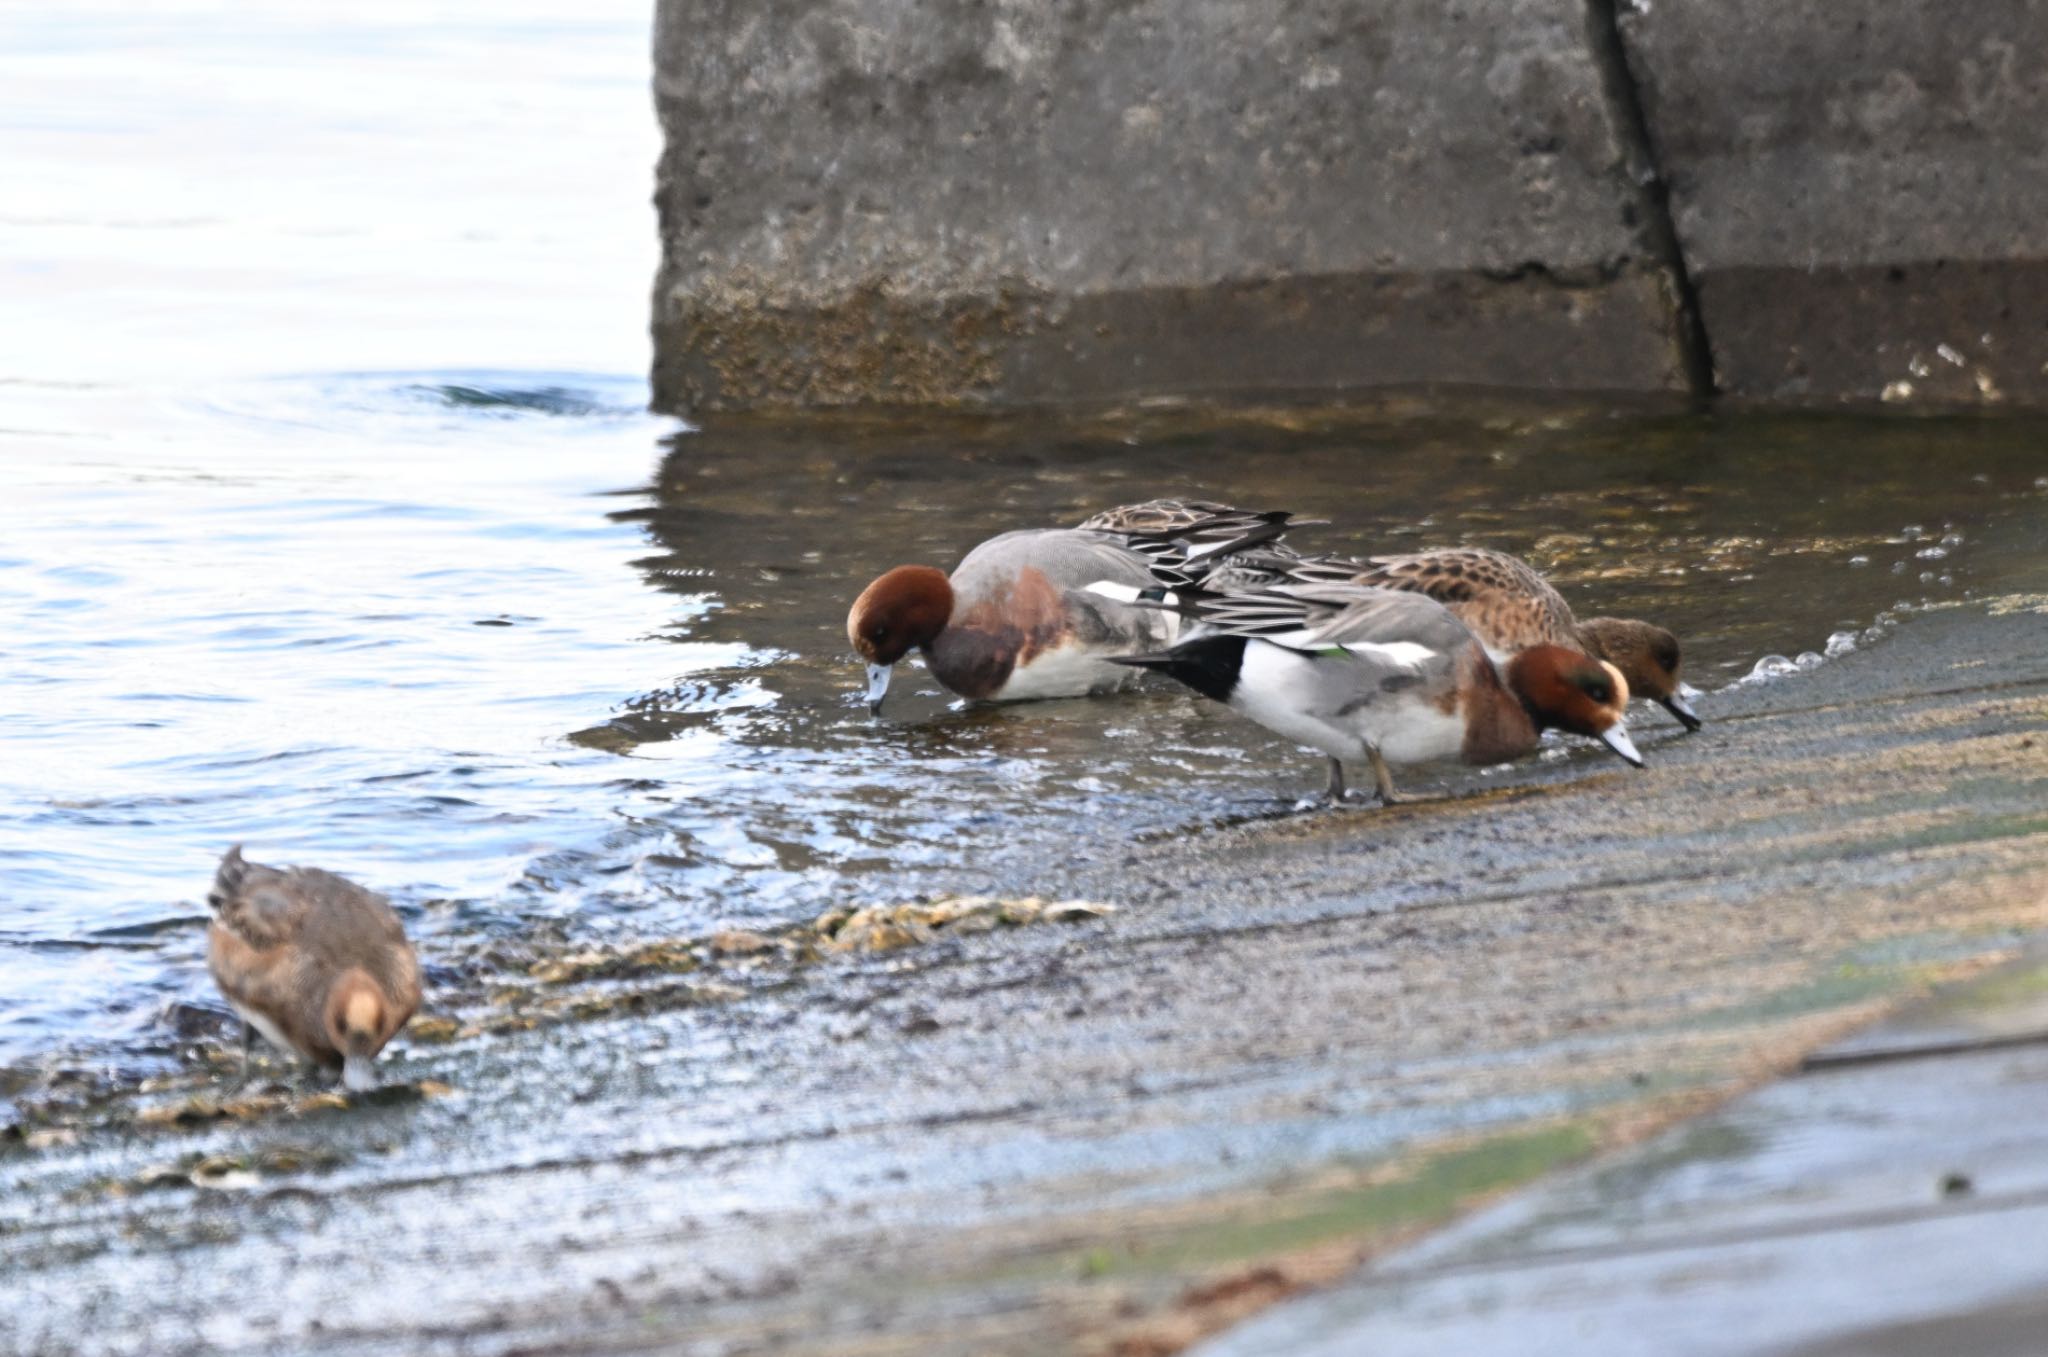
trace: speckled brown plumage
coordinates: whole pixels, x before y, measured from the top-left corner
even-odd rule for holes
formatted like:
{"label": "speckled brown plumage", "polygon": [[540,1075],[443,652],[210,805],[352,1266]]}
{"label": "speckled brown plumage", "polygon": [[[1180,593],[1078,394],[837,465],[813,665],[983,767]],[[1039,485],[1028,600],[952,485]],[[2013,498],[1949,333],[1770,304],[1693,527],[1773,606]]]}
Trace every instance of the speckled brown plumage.
{"label": "speckled brown plumage", "polygon": [[1581,649],[1575,618],[1567,602],[1536,570],[1514,556],[1483,548],[1451,548],[1420,553],[1370,557],[1352,578],[1360,583],[1421,593],[1446,605],[1490,650],[1512,654],[1542,644]]}
{"label": "speckled brown plumage", "polygon": [[1197,532],[1220,539],[1225,536],[1243,533],[1276,519],[1285,522],[1289,515],[1244,510],[1217,502],[1163,498],[1101,510],[1075,526],[1078,530],[1106,532],[1121,535],[1162,535]]}
{"label": "speckled brown plumage", "polygon": [[208,939],[208,966],[223,994],[243,1017],[311,1063],[341,1067],[345,1056],[369,1059],[411,1018],[421,999],[419,966],[398,918],[384,897],[334,874],[313,867],[275,868],[245,861],[238,846],[223,858],[208,900],[216,915]]}

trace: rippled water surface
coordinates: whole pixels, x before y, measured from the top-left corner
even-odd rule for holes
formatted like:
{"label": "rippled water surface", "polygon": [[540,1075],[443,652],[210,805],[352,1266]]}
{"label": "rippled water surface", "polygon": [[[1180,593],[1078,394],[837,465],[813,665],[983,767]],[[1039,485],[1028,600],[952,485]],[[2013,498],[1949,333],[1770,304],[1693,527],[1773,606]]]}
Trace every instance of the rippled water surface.
{"label": "rippled water surface", "polygon": [[[1338,411],[1140,409],[1041,419],[732,421],[699,431],[643,413],[644,297],[653,262],[644,6],[375,4],[320,13],[254,4],[0,6],[0,111],[32,189],[0,201],[0,262],[19,321],[0,334],[0,900],[0,1064],[25,1065],[56,1051],[146,1057],[168,1045],[173,1002],[213,1003],[201,964],[202,892],[221,849],[241,840],[255,859],[320,862],[391,892],[433,959],[460,938],[552,917],[579,931],[669,932],[792,916],[937,885],[1010,889],[1053,860],[1116,855],[1131,836],[1276,806],[1320,784],[1321,769],[1223,712],[1163,686],[1121,700],[967,709],[907,673],[884,721],[861,711],[842,631],[846,602],[872,574],[908,559],[948,565],[982,536],[1162,493],[1201,493],[1333,520],[1296,540],[1349,552],[1468,540],[1524,552],[1551,570],[1581,611],[1647,614],[1681,632],[1703,701],[1769,656],[1877,643],[1896,608],[1993,590],[2048,530],[2048,424],[2035,418],[1698,417],[1456,396],[1389,399]],[[1676,729],[1645,709],[1638,735]]]}

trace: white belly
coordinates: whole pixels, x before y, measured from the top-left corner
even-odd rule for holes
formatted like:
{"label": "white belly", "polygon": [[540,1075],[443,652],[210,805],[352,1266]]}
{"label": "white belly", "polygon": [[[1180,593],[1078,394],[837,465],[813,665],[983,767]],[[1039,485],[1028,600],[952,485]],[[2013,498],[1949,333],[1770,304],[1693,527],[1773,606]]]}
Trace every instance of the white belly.
{"label": "white belly", "polygon": [[282,1030],[268,1017],[252,1009],[231,1001],[231,1006],[240,1017],[248,1023],[272,1045],[286,1054],[305,1059],[311,1059],[287,1039]]}
{"label": "white belly", "polygon": [[1410,701],[1395,705],[1378,724],[1382,727],[1376,742],[1385,760],[1398,764],[1417,764],[1456,759],[1462,754],[1466,732],[1464,721],[1454,714],[1445,714],[1428,701]]}
{"label": "white belly", "polygon": [[1080,696],[1113,690],[1135,681],[1138,670],[1108,663],[1083,647],[1067,646],[1038,654],[1027,664],[1017,665],[1003,686],[991,698],[997,701],[1015,701]]}

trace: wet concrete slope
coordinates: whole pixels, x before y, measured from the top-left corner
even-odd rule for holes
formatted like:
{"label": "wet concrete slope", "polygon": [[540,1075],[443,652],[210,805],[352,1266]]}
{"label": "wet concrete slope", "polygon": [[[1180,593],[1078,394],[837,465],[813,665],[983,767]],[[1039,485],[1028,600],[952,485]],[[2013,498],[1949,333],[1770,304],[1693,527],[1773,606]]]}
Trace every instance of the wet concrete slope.
{"label": "wet concrete slope", "polygon": [[[845,947],[766,933],[678,941],[671,952],[551,954],[539,935],[443,967],[441,1021],[415,1034],[395,1071],[412,1082],[370,1106],[207,1101],[216,1074],[51,1104],[0,1152],[0,1268],[10,1280],[0,1345],[14,1351],[618,1352],[1170,1352],[1498,1192],[1715,1102],[1938,979],[2005,957],[2048,922],[2048,604],[2036,571],[1997,581],[1983,601],[1913,615],[1884,641],[1799,677],[1707,696],[1703,736],[1641,719],[1645,773],[1580,749],[1496,776],[1450,776],[1458,800],[1250,819],[1152,838],[1092,831],[1074,858],[1017,881],[1015,890],[1114,908],[981,933],[924,925]],[[1276,782],[1307,787],[1321,774],[1309,760],[1271,770]]]}
{"label": "wet concrete slope", "polygon": [[1741,1355],[1769,1352],[1801,1357],[2023,1357],[2041,1350],[2048,1265],[2039,1243],[2048,1224],[2048,1044],[2048,961],[2038,952],[1810,1057],[1798,1073],[1616,1159],[1557,1180],[1369,1269],[1358,1280],[1285,1307],[1202,1348],[1202,1357],[1470,1352]]}

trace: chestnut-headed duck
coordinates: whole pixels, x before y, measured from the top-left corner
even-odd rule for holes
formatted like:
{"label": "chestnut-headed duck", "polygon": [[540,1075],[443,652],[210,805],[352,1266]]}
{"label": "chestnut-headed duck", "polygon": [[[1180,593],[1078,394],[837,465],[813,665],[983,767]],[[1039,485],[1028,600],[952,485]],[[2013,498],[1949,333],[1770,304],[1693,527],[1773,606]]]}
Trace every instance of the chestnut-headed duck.
{"label": "chestnut-headed duck", "polygon": [[1299,556],[1283,548],[1266,548],[1246,557],[1212,585],[1235,588],[1286,583],[1355,583],[1427,595],[1448,607],[1501,663],[1536,645],[1561,646],[1610,663],[1624,676],[1634,697],[1647,698],[1663,706],[1691,732],[1704,724],[1683,697],[1679,676],[1682,650],[1674,633],[1646,621],[1605,617],[1577,620],[1569,604],[1539,572],[1516,556],[1485,548],[1461,547],[1373,557]]}
{"label": "chestnut-headed duck", "polygon": [[397,916],[385,898],[330,872],[306,867],[277,868],[246,862],[238,844],[224,855],[208,898],[215,915],[208,932],[208,965],[218,987],[244,1022],[243,1047],[245,1064],[252,1027],[274,1045],[339,1075],[349,1091],[365,1091],[378,1086],[372,1063],[383,1047],[412,1017],[421,999],[419,964]]}
{"label": "chestnut-headed duck", "polygon": [[[1499,667],[1473,632],[1442,604],[1423,594],[1345,583],[1298,583],[1222,594],[1199,588],[1167,592],[1156,588],[1136,599],[1179,611],[1192,620],[1189,636],[1164,652],[1123,658],[1124,665],[1162,672],[1285,737],[1329,756],[1331,799],[1344,797],[1344,762],[1369,762],[1381,802],[1397,800],[1389,765],[1456,759],[1479,766],[1510,760],[1535,750],[1541,731],[1553,727],[1595,738],[1632,765],[1643,766],[1624,726],[1629,689],[1614,665],[1549,643],[1528,647]],[[1121,586],[1109,582],[1096,591],[1120,600],[1129,597]]]}
{"label": "chestnut-headed duck", "polygon": [[1180,619],[1169,611],[1110,606],[1086,587],[1104,579],[1132,588],[1197,582],[1232,553],[1278,540],[1291,518],[1287,512],[1252,512],[1203,501],[1157,500],[1099,512],[1075,528],[1019,530],[999,535],[975,547],[950,574],[926,565],[901,565],[874,579],[852,604],[847,623],[848,640],[867,666],[866,702],[878,713],[888,690],[893,665],[914,649],[922,651],[931,675],[946,688],[969,699],[1008,701],[1088,695],[1129,686],[1135,672],[1110,662],[1111,657],[1168,646],[1178,634]]}

